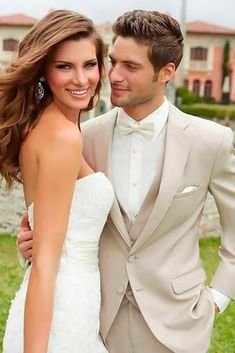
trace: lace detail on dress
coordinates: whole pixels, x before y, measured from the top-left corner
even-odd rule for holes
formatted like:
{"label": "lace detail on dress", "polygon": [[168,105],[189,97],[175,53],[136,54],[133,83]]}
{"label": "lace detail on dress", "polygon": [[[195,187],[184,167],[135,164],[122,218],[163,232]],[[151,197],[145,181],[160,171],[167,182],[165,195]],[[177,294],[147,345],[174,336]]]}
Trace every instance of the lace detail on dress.
{"label": "lace detail on dress", "polygon": [[[100,289],[100,279],[98,265],[98,248],[100,236],[112,204],[114,196],[112,186],[104,174],[99,172],[90,175],[76,182],[75,189],[70,214],[69,222],[62,253],[59,271],[57,275],[53,317],[48,347],[48,353],[107,353],[99,335]],[[26,272],[20,288],[13,301],[9,312],[3,344],[3,353],[23,353],[23,326],[24,306],[30,272],[31,268],[29,267]],[[32,227],[33,225],[33,205],[29,207],[29,220]]]}

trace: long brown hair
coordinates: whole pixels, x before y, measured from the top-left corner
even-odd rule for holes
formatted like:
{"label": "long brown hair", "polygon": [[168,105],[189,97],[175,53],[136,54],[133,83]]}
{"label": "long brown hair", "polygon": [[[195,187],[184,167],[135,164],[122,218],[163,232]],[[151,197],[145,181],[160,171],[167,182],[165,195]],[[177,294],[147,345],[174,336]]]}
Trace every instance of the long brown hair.
{"label": "long brown hair", "polygon": [[95,43],[100,78],[93,97],[92,97],[86,110],[90,110],[98,100],[101,87],[101,79],[104,68],[104,47],[103,42],[96,30],[92,21],[84,16],[73,11],[61,10],[57,10],[51,12],[36,24],[23,39],[20,44],[17,58],[7,67],[5,72],[0,77],[0,173],[5,179],[9,189],[12,185],[14,180],[20,181],[19,154],[21,144],[28,132],[36,125],[40,115],[44,108],[51,101],[51,93],[49,87],[45,86],[45,95],[41,101],[35,94],[37,84],[44,73],[48,57],[57,46],[66,40],[72,39],[91,38]]}

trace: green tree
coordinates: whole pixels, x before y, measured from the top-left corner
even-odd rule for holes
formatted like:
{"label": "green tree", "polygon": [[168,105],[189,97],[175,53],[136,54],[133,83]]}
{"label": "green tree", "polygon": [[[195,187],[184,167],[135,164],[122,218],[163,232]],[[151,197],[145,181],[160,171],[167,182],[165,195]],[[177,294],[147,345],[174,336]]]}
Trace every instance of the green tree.
{"label": "green tree", "polygon": [[226,40],[225,44],[224,45],[223,59],[222,68],[222,87],[224,82],[225,77],[229,75],[228,61],[229,61],[230,44],[229,40]]}
{"label": "green tree", "polygon": [[[229,80],[229,69],[228,65],[230,49],[230,43],[227,39],[224,45],[223,61],[222,64],[222,83],[221,81],[222,87],[222,96],[221,103],[224,104],[228,104],[229,102],[229,90],[227,86],[226,91],[224,86],[225,85],[225,81],[226,79]],[[226,82],[226,86],[228,85]]]}
{"label": "green tree", "polygon": [[[178,87],[176,90],[176,96],[180,102],[178,105],[185,104],[192,104],[197,102],[198,101],[198,97],[194,92],[190,92],[187,88],[183,87]],[[180,97],[180,101],[179,99]]]}

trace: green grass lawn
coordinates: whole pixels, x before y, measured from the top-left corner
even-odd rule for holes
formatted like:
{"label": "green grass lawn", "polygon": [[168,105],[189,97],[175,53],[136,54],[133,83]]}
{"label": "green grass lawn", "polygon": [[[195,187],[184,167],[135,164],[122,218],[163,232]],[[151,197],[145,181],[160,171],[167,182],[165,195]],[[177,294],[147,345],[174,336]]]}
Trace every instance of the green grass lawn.
{"label": "green grass lawn", "polygon": [[18,288],[24,271],[18,264],[18,261],[16,253],[16,239],[17,238],[3,235],[0,235],[0,347],[2,347],[2,342],[4,331],[5,323],[7,316],[8,310],[11,300],[14,296],[14,294]]}
{"label": "green grass lawn", "polygon": [[[215,321],[211,348],[208,353],[235,353],[235,302],[232,302],[229,306],[225,311],[225,312],[219,315],[215,319]],[[218,238],[211,238],[207,239],[202,239],[200,242],[201,252],[204,268],[208,276],[208,283],[209,283],[213,275],[218,263],[219,259],[217,253],[220,242]]]}
{"label": "green grass lawn", "polygon": [[[19,267],[16,252],[16,238],[2,235],[0,237],[0,318],[0,346],[2,346],[2,340],[4,332],[4,327],[7,316],[8,309],[12,298],[19,285],[24,271]],[[224,313],[216,317],[211,348],[208,353],[235,353],[235,303],[234,301]],[[204,267],[208,275],[208,282],[210,281],[218,262],[217,252],[219,244],[219,240],[216,238],[211,238],[207,239],[204,239],[200,241],[202,259],[203,259]]]}

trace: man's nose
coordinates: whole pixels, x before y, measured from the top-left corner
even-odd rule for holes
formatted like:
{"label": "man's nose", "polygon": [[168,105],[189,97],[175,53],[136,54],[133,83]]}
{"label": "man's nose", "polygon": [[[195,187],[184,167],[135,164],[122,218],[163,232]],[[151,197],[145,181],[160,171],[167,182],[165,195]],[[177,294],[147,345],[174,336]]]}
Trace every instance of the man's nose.
{"label": "man's nose", "polygon": [[111,82],[120,82],[124,80],[120,67],[117,65],[110,67],[109,71],[108,75],[109,73],[109,78]]}

